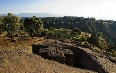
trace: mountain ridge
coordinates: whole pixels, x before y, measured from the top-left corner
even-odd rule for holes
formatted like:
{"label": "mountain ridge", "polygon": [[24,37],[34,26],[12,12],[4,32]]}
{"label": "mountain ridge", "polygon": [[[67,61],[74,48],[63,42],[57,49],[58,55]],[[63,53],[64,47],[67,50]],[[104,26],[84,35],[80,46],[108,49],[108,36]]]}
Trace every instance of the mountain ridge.
{"label": "mountain ridge", "polygon": [[[34,17],[32,16],[41,17],[62,17],[64,15],[56,14],[44,13],[21,13],[17,14],[13,14],[20,17]],[[8,14],[0,14],[0,16],[6,16]]]}

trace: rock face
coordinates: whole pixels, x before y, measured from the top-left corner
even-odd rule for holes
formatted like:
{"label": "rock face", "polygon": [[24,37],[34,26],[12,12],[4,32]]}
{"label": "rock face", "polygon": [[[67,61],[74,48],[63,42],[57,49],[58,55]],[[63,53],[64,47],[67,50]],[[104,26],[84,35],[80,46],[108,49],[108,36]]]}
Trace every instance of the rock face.
{"label": "rock face", "polygon": [[46,59],[48,59],[56,61],[60,63],[65,64],[71,66],[73,66],[73,54],[71,50],[67,49],[63,49],[59,47],[55,47],[51,46],[50,47],[39,45],[33,45],[33,53],[37,54]]}
{"label": "rock face", "polygon": [[92,55],[90,55],[83,50],[83,49],[75,47],[69,47],[72,48],[74,56],[73,54],[74,59],[73,57],[74,63],[73,61],[74,65],[73,63],[74,67],[85,69],[86,69],[94,71],[101,73],[105,73],[105,71],[101,66],[101,65],[94,60],[91,56]]}

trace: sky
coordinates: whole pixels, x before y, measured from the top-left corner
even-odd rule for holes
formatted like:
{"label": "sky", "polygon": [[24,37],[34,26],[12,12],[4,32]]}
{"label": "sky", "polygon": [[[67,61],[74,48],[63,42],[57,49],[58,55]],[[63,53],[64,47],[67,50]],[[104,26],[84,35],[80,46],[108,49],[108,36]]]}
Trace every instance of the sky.
{"label": "sky", "polygon": [[15,13],[13,14],[26,13],[45,13],[58,14],[62,15],[75,16],[91,17],[95,17],[97,19],[105,19],[116,20],[116,0],[0,0],[0,14],[6,14],[10,12]]}

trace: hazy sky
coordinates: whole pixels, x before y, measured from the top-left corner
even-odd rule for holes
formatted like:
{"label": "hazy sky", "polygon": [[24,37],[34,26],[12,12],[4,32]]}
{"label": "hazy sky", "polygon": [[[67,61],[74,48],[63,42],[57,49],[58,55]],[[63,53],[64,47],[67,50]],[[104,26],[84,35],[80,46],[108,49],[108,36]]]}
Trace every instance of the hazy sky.
{"label": "hazy sky", "polygon": [[0,14],[4,14],[9,12],[16,13],[46,13],[59,14],[64,15],[77,16],[92,17],[104,19],[109,19],[116,20],[116,0],[0,0]]}

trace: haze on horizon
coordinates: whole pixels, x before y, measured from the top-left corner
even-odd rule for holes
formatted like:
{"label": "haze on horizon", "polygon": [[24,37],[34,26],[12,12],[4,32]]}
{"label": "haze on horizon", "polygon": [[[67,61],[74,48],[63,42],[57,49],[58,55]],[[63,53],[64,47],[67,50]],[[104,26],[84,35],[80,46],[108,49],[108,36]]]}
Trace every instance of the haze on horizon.
{"label": "haze on horizon", "polygon": [[116,20],[116,0],[0,0],[0,14],[5,14],[10,12],[14,14],[25,13],[45,13],[58,14],[62,15],[75,16],[92,17],[94,17],[98,19]]}

